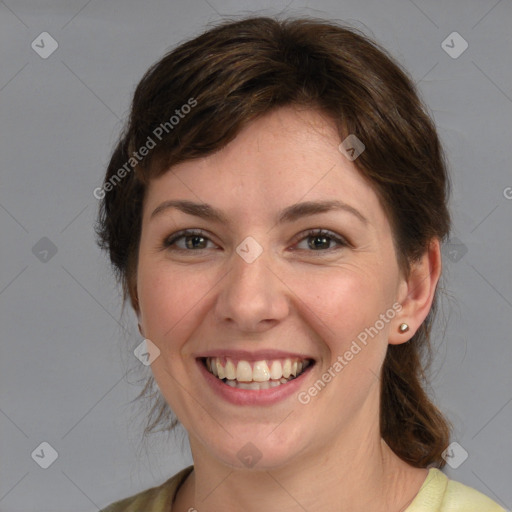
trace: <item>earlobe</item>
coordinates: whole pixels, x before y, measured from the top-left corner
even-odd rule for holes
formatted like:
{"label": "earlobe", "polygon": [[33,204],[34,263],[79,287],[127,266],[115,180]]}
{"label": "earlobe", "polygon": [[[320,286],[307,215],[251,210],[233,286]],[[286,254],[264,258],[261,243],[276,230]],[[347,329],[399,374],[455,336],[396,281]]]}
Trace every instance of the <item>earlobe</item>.
{"label": "earlobe", "polygon": [[392,344],[401,344],[410,340],[424,321],[430,311],[441,272],[441,255],[439,239],[433,238],[429,244],[428,248],[419,260],[412,263],[409,274],[402,284],[399,297],[402,308],[396,316],[390,330],[388,342]]}

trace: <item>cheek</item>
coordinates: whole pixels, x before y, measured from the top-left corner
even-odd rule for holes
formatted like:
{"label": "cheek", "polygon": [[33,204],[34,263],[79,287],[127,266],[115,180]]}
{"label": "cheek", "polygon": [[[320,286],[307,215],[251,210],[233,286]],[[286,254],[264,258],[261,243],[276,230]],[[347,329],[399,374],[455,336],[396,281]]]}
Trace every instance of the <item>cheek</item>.
{"label": "cheek", "polygon": [[300,298],[304,305],[302,311],[310,311],[309,317],[318,327],[318,331],[328,343],[330,349],[338,354],[367,327],[374,325],[380,314],[385,312],[392,304],[392,295],[388,290],[389,284],[383,281],[384,277],[376,272],[348,267],[341,269],[332,269],[321,278],[317,275],[313,280],[303,275],[297,278],[294,289],[301,290]]}
{"label": "cheek", "polygon": [[[201,307],[201,299],[205,294],[208,287],[208,280],[196,273],[172,270],[165,266],[153,265],[145,267],[142,263],[139,269],[138,278],[138,290],[142,321],[146,337],[150,339],[163,351],[174,351],[179,348],[179,340],[183,339],[180,334],[194,315],[194,310]],[[174,338],[178,343],[171,343]]]}

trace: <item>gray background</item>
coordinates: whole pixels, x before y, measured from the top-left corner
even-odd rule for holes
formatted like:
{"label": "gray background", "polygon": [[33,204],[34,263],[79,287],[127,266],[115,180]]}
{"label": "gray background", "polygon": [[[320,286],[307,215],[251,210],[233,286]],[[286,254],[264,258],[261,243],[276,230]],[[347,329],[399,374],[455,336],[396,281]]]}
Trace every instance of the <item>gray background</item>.
{"label": "gray background", "polygon": [[[98,203],[92,192],[100,183],[113,146],[127,112],[134,88],[146,69],[177,43],[200,33],[206,25],[227,15],[264,14],[310,15],[348,22],[379,40],[411,73],[436,122],[450,162],[454,188],[451,206],[454,218],[453,240],[446,248],[444,318],[436,334],[437,356],[432,375],[432,393],[455,427],[454,438],[470,455],[457,469],[445,468],[448,476],[480,490],[507,508],[512,508],[512,379],[511,375],[512,281],[511,275],[512,153],[512,1],[324,0],[309,4],[301,0],[283,2],[216,0],[191,0],[186,2],[69,0],[41,1],[0,0],[0,76],[1,162],[0,223],[2,232],[0,277],[1,345],[0,378],[0,511],[93,511],[113,501],[164,481],[192,461],[185,442],[155,434],[145,447],[140,443],[144,413],[129,402],[141,390],[138,380],[151,371],[136,360],[132,351],[141,341],[131,310],[121,315],[120,295],[105,259],[94,243],[93,227]],[[43,442],[48,442],[59,454],[49,469],[42,469],[30,455]],[[440,44],[455,30],[470,44],[458,58],[451,58]],[[45,30],[58,42],[58,49],[44,60],[30,46]],[[49,244],[43,237],[50,239],[57,251],[53,256]]]}

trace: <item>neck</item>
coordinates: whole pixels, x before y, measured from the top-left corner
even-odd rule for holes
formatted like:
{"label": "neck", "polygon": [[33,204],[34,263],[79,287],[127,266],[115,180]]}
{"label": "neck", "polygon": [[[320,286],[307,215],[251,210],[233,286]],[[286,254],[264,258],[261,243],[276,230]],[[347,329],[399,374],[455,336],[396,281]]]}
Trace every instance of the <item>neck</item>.
{"label": "neck", "polygon": [[429,472],[425,469],[414,468],[398,458],[381,438],[378,431],[370,428],[363,432],[353,429],[352,435],[345,435],[335,443],[322,443],[324,450],[313,450],[287,465],[267,470],[244,470],[234,469],[207,457],[202,453],[194,450],[196,443],[191,442],[195,465],[194,471],[180,489],[175,504],[178,511],[194,508],[201,512],[212,512],[220,510],[235,511],[279,510],[283,512],[302,510],[313,512],[331,510],[334,502],[337,510],[349,510],[353,512],[367,512],[367,509],[398,512],[405,510],[416,495]]}

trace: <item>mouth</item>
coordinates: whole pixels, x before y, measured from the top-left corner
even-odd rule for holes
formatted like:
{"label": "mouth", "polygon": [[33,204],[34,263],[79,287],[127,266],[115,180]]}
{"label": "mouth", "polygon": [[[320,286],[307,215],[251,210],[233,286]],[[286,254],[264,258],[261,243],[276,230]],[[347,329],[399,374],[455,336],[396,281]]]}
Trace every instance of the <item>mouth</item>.
{"label": "mouth", "polygon": [[275,359],[264,359],[256,361],[251,361],[223,356],[219,357],[202,357],[198,359],[208,372],[228,386],[240,389],[258,391],[282,386],[299,377],[309,368],[315,364],[313,359],[304,359],[296,357],[292,357]]}

